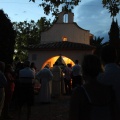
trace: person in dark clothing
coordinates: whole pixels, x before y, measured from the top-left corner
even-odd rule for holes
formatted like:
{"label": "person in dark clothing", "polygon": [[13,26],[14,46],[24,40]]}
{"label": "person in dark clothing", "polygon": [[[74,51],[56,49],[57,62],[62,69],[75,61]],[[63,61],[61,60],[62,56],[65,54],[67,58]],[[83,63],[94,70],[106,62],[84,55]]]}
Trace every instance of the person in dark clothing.
{"label": "person in dark clothing", "polygon": [[24,69],[21,69],[19,72],[18,88],[18,92],[19,96],[18,97],[18,107],[19,105],[18,110],[18,120],[22,119],[21,118],[21,114],[23,105],[27,104],[27,120],[29,120],[31,112],[31,106],[33,105],[34,101],[34,87],[35,73],[34,73],[32,69],[31,71],[30,65],[30,61],[25,61],[24,64]]}
{"label": "person in dark clothing", "polygon": [[65,89],[66,95],[69,95],[71,92],[71,74],[72,70],[71,66],[72,68],[71,64],[67,64],[67,66],[63,69],[64,77]]}
{"label": "person in dark clothing", "polygon": [[5,68],[5,76],[7,80],[7,84],[5,88],[5,98],[4,105],[2,113],[3,118],[8,119],[12,118],[12,115],[11,117],[10,113],[9,109],[12,102],[12,99],[14,91],[15,84],[14,83],[15,79],[15,75],[13,69],[12,70],[12,65],[8,64],[7,64]]}
{"label": "person in dark clothing", "polygon": [[79,85],[82,85],[82,81],[81,70],[81,65],[80,65],[78,60],[75,60],[75,64],[72,68],[72,74],[71,72],[72,80],[72,88],[74,88]]}
{"label": "person in dark clothing", "polygon": [[83,79],[85,80],[85,84],[81,85],[82,86],[77,86],[73,91],[70,102],[69,119],[70,120],[112,120],[112,104],[113,92],[111,86],[104,85],[98,82],[97,79],[98,74],[102,72],[102,69],[100,60],[97,56],[93,55],[86,55],[83,60],[82,67],[82,71]]}
{"label": "person in dark clothing", "polygon": [[4,74],[5,64],[4,62],[0,61],[0,120],[2,118],[1,114],[3,109],[5,97],[5,88],[7,84],[7,80]]}

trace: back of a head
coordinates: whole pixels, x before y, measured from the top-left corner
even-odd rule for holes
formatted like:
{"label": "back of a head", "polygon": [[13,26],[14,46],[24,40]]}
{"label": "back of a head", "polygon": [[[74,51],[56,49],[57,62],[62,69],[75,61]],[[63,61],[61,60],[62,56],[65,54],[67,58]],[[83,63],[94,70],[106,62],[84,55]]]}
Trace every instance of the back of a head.
{"label": "back of a head", "polygon": [[71,68],[72,65],[69,63],[66,65]]}
{"label": "back of a head", "polygon": [[78,64],[80,62],[77,60],[75,60],[75,64]]}
{"label": "back of a head", "polygon": [[115,48],[116,47],[114,47],[110,45],[107,45],[103,47],[101,51],[101,59],[104,64],[113,63],[115,63],[117,58],[117,52]]}
{"label": "back of a head", "polygon": [[30,66],[32,69],[35,65],[35,63],[33,61]]}
{"label": "back of a head", "polygon": [[83,76],[96,77],[97,77],[98,74],[102,71],[100,59],[96,56],[94,55],[89,54],[91,55],[88,55],[84,56],[84,58],[82,64],[82,68]]}
{"label": "back of a head", "polygon": [[58,62],[55,62],[55,65],[58,65]]}
{"label": "back of a head", "polygon": [[24,67],[30,67],[30,61],[26,60],[24,63]]}
{"label": "back of a head", "polygon": [[49,66],[48,65],[45,65],[44,69],[45,68],[49,69]]}

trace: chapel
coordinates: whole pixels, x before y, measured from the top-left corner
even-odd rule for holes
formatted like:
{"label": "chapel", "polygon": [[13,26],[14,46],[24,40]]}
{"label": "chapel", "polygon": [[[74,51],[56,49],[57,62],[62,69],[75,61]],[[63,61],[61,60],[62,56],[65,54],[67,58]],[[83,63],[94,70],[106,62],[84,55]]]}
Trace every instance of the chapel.
{"label": "chapel", "polygon": [[58,14],[58,18],[56,22],[57,23],[54,23],[52,27],[41,33],[41,40],[39,44],[37,45],[32,45],[28,47],[29,60],[32,62],[34,62],[36,65],[37,69],[42,69],[45,65],[49,65],[49,67],[53,67],[53,65],[55,62],[57,60],[61,58],[65,63],[66,64],[70,63],[70,64],[74,65],[74,62],[77,58],[81,64],[84,55],[88,54],[92,54],[95,49],[95,47],[90,45],[90,39],[93,38],[93,34],[90,33],[90,30],[86,30],[77,25],[78,24],[74,22],[74,14],[75,13],[62,11]]}

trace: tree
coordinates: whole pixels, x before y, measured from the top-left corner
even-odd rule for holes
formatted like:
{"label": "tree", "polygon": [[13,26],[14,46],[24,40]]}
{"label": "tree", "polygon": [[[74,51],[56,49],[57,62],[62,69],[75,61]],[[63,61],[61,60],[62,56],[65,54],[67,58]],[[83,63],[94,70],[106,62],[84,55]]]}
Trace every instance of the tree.
{"label": "tree", "polygon": [[[51,11],[52,13],[52,14],[56,16],[59,11],[59,9],[62,5],[62,9],[71,11],[74,7],[75,6],[77,6],[81,0],[42,0],[42,4],[41,2],[40,6],[43,7],[44,13],[48,15]],[[120,0],[102,0],[103,7],[104,7],[109,10],[109,11],[111,15],[111,16],[115,16],[119,13],[120,7]],[[34,0],[28,0],[34,2],[36,1]]]}
{"label": "tree", "polygon": [[111,17],[112,15],[113,17],[117,15],[119,13],[120,9],[120,0],[102,0],[103,7],[106,7],[109,11],[111,13]]}
{"label": "tree", "polygon": [[115,23],[114,19],[114,17],[111,24],[110,30],[108,34],[109,34],[109,41],[110,45],[114,46],[117,50],[118,54],[118,61],[120,64],[120,27],[118,25],[117,19]]}
{"label": "tree", "polygon": [[28,59],[28,53],[26,48],[30,45],[35,45],[40,43],[41,37],[41,32],[42,32],[49,28],[52,24],[51,25],[50,20],[48,20],[44,17],[40,17],[42,18],[36,22],[35,22],[32,20],[29,22],[26,21],[17,23],[15,21],[14,26],[14,28],[17,32],[17,34],[15,46],[15,53],[14,57],[19,57],[20,60],[23,61],[27,59]]}
{"label": "tree", "polygon": [[102,42],[104,38],[102,38],[104,37],[100,38],[100,35],[97,39],[97,37],[93,37],[95,38],[90,40],[90,45],[92,45],[98,47],[102,45]]}
{"label": "tree", "polygon": [[41,19],[37,21],[37,25],[39,26],[40,33],[46,30],[52,26],[52,23],[50,23],[51,20],[50,19],[48,20],[47,21],[46,17],[41,17]]}
{"label": "tree", "polygon": [[17,33],[15,47],[15,53],[14,57],[19,57],[20,60],[23,61],[27,59],[28,58],[27,51],[28,50],[25,50],[26,47],[32,44],[38,44],[40,40],[39,28],[38,27],[34,21],[32,20],[29,22],[26,21],[17,23],[16,22],[12,23],[14,24],[14,29],[15,29]]}
{"label": "tree", "polygon": [[11,64],[13,61],[14,49],[15,41],[16,33],[13,27],[13,25],[8,17],[8,15],[3,12],[5,11],[1,10],[0,11],[0,19],[1,17],[0,22],[0,60],[5,62],[7,65],[7,63]]}
{"label": "tree", "polygon": [[[59,11],[59,9],[61,6],[63,10],[67,11],[71,11],[74,7],[75,6],[77,6],[80,1],[81,3],[81,0],[42,0],[42,3],[38,6],[43,7],[44,12],[47,16],[51,11],[53,16],[54,14],[56,16]],[[35,2],[35,0],[31,0],[29,1]]]}
{"label": "tree", "polygon": [[114,19],[114,17],[111,24],[110,30],[108,34],[109,36],[109,40],[110,44],[116,47],[118,47],[118,46],[120,43],[120,31],[117,20],[116,21],[115,23]]}
{"label": "tree", "polygon": [[94,52],[95,55],[100,56],[100,52],[102,47],[103,46],[107,44],[108,44],[108,42],[102,43],[102,42],[104,39],[104,37],[100,38],[101,37],[94,37],[94,38],[90,40],[90,45],[97,47],[96,48],[96,50]]}

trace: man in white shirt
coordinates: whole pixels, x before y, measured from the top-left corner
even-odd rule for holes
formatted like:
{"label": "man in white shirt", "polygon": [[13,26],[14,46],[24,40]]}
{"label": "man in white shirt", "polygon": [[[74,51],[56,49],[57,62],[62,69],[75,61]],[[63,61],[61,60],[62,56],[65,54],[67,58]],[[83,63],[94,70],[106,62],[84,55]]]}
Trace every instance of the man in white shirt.
{"label": "man in white shirt", "polygon": [[31,106],[33,105],[34,99],[34,85],[33,87],[34,82],[35,74],[33,70],[31,70],[30,65],[30,61],[25,61],[24,64],[24,69],[20,70],[19,73],[19,79],[18,84],[19,82],[18,93],[18,99],[19,107],[18,120],[20,120],[22,107],[24,104],[27,104],[27,111],[28,109],[27,114],[27,120],[29,120],[29,119],[31,112]]}

